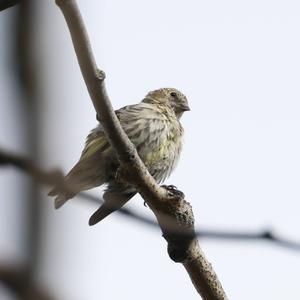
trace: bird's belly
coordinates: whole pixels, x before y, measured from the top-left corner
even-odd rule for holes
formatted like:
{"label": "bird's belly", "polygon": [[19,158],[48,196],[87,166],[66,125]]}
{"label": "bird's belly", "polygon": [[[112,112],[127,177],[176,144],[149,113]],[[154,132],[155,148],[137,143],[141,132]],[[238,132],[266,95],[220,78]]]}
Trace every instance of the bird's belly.
{"label": "bird's belly", "polygon": [[171,173],[175,167],[178,160],[181,147],[180,142],[176,143],[173,141],[165,141],[160,143],[155,147],[151,149],[148,148],[148,151],[140,151],[139,154],[141,158],[145,164],[150,173],[158,183],[163,182]]}

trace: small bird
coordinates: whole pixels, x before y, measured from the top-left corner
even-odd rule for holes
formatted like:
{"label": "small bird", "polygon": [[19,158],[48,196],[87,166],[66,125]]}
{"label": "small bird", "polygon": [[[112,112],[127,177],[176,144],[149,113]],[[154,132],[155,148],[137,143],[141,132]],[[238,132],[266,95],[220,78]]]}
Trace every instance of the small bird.
{"label": "small bird", "polygon": [[[149,92],[143,100],[139,104],[125,106],[115,112],[123,129],[136,148],[139,155],[152,176],[159,183],[163,182],[171,173],[174,169],[178,161],[182,147],[183,130],[180,120],[183,113],[190,110],[186,96],[174,88],[163,88]],[[104,184],[108,185],[103,195],[104,203],[100,207],[91,217],[89,221],[89,225],[94,225],[116,210],[120,208],[137,193],[136,189],[131,185],[119,180],[117,174],[120,167],[115,151],[110,145],[105,135],[103,128],[100,123],[97,127],[91,131],[87,137],[85,147],[79,160],[64,179],[65,186],[70,186],[72,191],[60,191],[57,187],[50,191],[48,195],[55,196],[55,208],[61,207],[67,200],[72,198],[81,191],[90,189]]]}

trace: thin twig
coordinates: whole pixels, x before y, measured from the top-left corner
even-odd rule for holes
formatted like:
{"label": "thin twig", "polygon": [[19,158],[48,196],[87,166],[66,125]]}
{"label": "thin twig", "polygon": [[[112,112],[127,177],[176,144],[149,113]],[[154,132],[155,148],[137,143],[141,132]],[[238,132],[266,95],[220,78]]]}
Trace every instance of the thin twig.
{"label": "thin twig", "polygon": [[[265,230],[253,231],[249,230],[241,231],[229,231],[214,229],[199,229],[194,231],[198,237],[201,238],[220,240],[228,240],[252,242],[254,241],[261,242],[268,242],[275,246],[278,246],[290,250],[300,251],[300,242],[293,241],[280,236],[270,230]],[[5,152],[0,150],[0,165],[5,166],[13,166],[25,172],[35,180],[41,184],[48,185],[48,186],[59,185],[63,191],[66,187],[69,191],[70,187],[60,186],[63,178],[62,172],[58,171],[43,171],[31,161],[23,157]],[[116,212],[129,219],[143,224],[152,228],[159,229],[157,222],[142,216],[129,209],[122,208]],[[99,205],[103,203],[103,199],[92,195],[88,193],[79,193],[77,196],[86,200],[93,204]]]}

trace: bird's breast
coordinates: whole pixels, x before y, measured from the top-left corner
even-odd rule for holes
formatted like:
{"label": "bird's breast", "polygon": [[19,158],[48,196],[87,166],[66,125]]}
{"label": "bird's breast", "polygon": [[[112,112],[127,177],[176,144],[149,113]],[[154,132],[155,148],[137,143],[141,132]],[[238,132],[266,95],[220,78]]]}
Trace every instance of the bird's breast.
{"label": "bird's breast", "polygon": [[177,163],[181,150],[183,130],[180,123],[171,108],[164,106],[160,107],[146,103],[141,103],[134,107],[130,107],[121,114],[119,116],[122,126],[129,138],[135,146],[140,157],[141,158],[151,174],[157,182],[162,182],[171,174]]}
{"label": "bird's breast", "polygon": [[149,134],[149,138],[139,145],[138,145],[137,149],[140,156],[143,161],[151,174],[157,182],[162,182],[169,176],[176,166],[178,161],[182,146],[182,128],[173,127],[169,125],[165,128],[159,132]]}

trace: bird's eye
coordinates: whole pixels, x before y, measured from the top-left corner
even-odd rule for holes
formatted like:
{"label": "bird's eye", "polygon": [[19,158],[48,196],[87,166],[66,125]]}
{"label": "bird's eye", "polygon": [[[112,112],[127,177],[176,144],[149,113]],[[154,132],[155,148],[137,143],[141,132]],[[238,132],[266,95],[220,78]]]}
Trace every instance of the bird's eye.
{"label": "bird's eye", "polygon": [[176,98],[177,96],[178,95],[174,92],[172,92],[171,91],[170,96]]}

